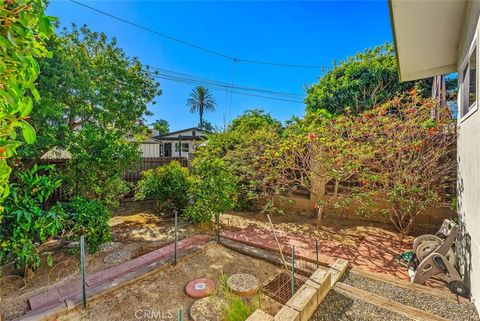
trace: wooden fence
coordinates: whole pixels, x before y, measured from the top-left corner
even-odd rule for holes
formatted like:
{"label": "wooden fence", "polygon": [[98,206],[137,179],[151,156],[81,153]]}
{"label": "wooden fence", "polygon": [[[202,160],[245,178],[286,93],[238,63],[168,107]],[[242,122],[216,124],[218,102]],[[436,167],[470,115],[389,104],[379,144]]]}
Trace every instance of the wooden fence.
{"label": "wooden fence", "polygon": [[[141,173],[146,170],[151,169],[165,165],[173,161],[178,161],[182,167],[188,167],[188,159],[184,157],[147,157],[142,159],[142,162],[133,169],[125,171],[123,177],[125,181],[135,184],[139,181],[141,177]],[[53,164],[60,169],[65,167],[68,159],[43,159],[38,163],[45,165]],[[51,201],[61,201],[66,200],[67,196],[66,197],[65,192],[60,186],[54,193],[51,198]],[[124,196],[127,198],[132,197],[134,192],[135,191],[131,191],[128,195]]]}
{"label": "wooden fence", "polygon": [[148,158],[143,158],[143,161],[134,169],[125,172],[123,177],[125,181],[132,182],[137,182],[141,178],[141,174],[143,171],[151,169],[165,165],[173,161],[177,161],[184,167],[188,167],[188,162],[187,158],[181,157],[150,157]]}

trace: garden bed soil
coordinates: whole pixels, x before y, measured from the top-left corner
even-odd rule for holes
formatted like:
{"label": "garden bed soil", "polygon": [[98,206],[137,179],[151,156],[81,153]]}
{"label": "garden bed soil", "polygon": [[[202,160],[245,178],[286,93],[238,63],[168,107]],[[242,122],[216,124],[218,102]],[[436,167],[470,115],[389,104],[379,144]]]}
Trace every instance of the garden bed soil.
{"label": "garden bed soil", "polygon": [[[89,304],[88,310],[75,310],[62,316],[57,320],[116,320],[123,320],[146,319],[152,315],[162,316],[173,315],[172,320],[176,319],[178,309],[183,308],[184,316],[188,318],[188,309],[195,300],[186,295],[185,286],[189,281],[196,278],[205,277],[218,281],[223,273],[230,275],[237,273],[248,273],[257,277],[262,285],[266,284],[269,279],[280,272],[279,268],[262,260],[255,259],[228,249],[220,245],[215,245],[210,247],[203,253],[181,261],[176,265],[160,271],[151,276],[127,286],[117,291],[111,292]],[[260,303],[262,310],[274,315],[281,308],[280,304],[263,295],[260,295]]]}

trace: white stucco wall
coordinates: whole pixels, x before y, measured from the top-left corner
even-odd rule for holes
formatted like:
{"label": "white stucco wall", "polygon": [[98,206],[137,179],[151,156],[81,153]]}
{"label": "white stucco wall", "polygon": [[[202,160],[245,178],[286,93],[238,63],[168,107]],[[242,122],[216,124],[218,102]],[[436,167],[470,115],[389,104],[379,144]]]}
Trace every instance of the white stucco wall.
{"label": "white stucco wall", "polygon": [[142,153],[142,157],[146,158],[151,157],[159,157],[161,156],[160,151],[160,142],[153,143],[151,142],[147,142],[149,143],[144,143],[140,144],[139,148]]}
{"label": "white stucco wall", "polygon": [[[461,237],[458,241],[462,247],[458,249],[462,261],[460,265],[461,272],[464,276],[466,281],[470,283],[472,297],[478,310],[480,310],[480,110],[478,110],[465,119],[462,119],[459,114],[458,130],[458,209],[462,225],[463,232]],[[458,63],[459,74],[475,34],[478,24],[478,18],[480,14],[480,3],[478,0],[473,2],[468,2],[458,55],[459,58]],[[479,85],[477,80],[477,104],[480,103],[479,89]],[[477,43],[477,74],[478,76],[479,62],[478,55],[479,49]]]}

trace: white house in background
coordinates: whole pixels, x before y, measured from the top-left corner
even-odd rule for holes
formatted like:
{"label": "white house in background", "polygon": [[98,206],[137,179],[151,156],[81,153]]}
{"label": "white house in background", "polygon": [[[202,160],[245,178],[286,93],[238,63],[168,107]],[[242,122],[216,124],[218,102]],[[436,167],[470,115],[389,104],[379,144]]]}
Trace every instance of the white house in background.
{"label": "white house in background", "polygon": [[458,73],[459,94],[458,99],[458,140],[457,144],[458,170],[458,212],[461,224],[462,235],[457,244],[457,253],[461,262],[459,267],[466,283],[470,285],[472,300],[480,311],[480,145],[479,76],[480,28],[479,24],[480,8],[480,1],[451,0],[437,1],[415,1],[389,0],[391,24],[393,31],[400,79],[404,81],[420,79],[454,72]]}
{"label": "white house in background", "polygon": [[[143,158],[150,158],[163,156],[161,154],[161,143],[153,138],[149,138],[139,144],[139,149]],[[64,149],[54,148],[44,154],[41,158],[44,159],[55,159],[59,160],[62,159],[70,159],[71,157],[70,153]],[[152,131],[149,132],[152,134]]]}
{"label": "white house in background", "polygon": [[159,142],[159,146],[161,153],[160,155],[166,157],[188,157],[195,149],[205,138],[208,132],[195,127],[185,129],[167,133],[162,135],[157,135],[152,138]]}

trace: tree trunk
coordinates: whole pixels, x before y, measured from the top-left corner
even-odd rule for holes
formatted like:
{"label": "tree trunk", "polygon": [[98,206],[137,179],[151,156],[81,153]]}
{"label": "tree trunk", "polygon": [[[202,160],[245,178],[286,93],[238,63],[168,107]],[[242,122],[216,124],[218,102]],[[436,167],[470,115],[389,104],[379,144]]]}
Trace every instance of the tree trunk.
{"label": "tree trunk", "polygon": [[317,229],[321,224],[321,222],[323,217],[324,209],[324,205],[320,205],[318,208],[317,215]]}
{"label": "tree trunk", "polygon": [[204,129],[203,128],[203,108],[199,108],[200,123],[199,126],[200,130]]}

